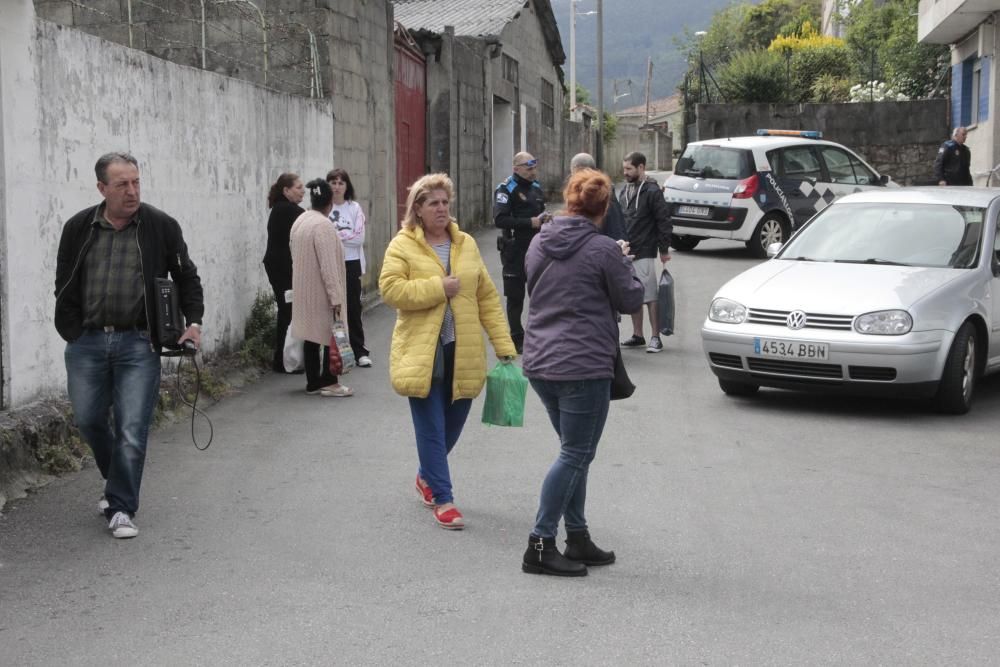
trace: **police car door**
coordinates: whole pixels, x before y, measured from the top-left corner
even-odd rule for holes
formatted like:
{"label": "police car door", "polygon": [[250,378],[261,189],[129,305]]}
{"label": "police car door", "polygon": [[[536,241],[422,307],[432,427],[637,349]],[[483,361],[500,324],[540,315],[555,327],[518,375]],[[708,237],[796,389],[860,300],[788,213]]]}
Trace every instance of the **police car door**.
{"label": "police car door", "polygon": [[796,229],[819,210],[825,207],[828,202],[822,198],[822,167],[813,145],[792,145],[775,151],[778,157],[777,164],[772,164],[777,180],[787,199],[793,215],[792,228]]}
{"label": "police car door", "polygon": [[861,163],[859,159],[842,149],[830,146],[823,146],[820,150],[827,172],[828,189],[837,197],[881,186],[878,177]]}

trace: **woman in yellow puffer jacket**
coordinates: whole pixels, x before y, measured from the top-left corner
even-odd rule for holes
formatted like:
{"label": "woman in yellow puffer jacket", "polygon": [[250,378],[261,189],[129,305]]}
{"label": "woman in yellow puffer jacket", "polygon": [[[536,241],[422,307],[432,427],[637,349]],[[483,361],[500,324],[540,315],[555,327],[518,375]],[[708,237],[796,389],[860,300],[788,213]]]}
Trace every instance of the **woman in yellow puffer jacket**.
{"label": "woman in yellow puffer jacket", "polygon": [[444,174],[428,174],[417,180],[410,188],[402,228],[387,248],[379,283],[383,300],[398,311],[391,345],[390,375],[394,391],[409,398],[420,464],[415,484],[424,504],[432,508],[439,526],[449,529],[463,529],[465,521],[454,503],[447,457],[460,436],[473,400],[485,384],[486,358],[481,328],[486,330],[499,358],[512,361],[516,353],[495,287],[482,260],[474,238],[460,230],[448,212],[454,189],[450,178]]}

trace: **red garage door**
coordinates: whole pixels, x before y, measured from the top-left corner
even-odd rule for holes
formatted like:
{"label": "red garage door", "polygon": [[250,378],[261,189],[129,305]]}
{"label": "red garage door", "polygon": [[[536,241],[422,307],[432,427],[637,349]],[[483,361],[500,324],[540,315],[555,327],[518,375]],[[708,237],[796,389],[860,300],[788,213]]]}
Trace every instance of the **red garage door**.
{"label": "red garage door", "polygon": [[402,222],[409,185],[426,172],[426,95],[425,60],[419,52],[397,35],[395,42],[395,107],[396,129],[396,178],[398,213],[398,221]]}

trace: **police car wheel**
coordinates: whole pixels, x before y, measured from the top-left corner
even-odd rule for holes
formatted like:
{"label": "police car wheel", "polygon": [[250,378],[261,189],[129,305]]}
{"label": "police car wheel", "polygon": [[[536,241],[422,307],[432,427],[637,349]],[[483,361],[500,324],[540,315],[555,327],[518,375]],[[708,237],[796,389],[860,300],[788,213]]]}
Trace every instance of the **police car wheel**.
{"label": "police car wheel", "polygon": [[698,237],[688,236],[672,236],[670,245],[677,251],[691,251],[697,246],[702,239]]}
{"label": "police car wheel", "polygon": [[789,237],[789,224],[781,217],[774,214],[768,214],[759,222],[752,236],[746,244],[754,257],[762,259],[767,257],[767,247],[774,243],[785,243]]}

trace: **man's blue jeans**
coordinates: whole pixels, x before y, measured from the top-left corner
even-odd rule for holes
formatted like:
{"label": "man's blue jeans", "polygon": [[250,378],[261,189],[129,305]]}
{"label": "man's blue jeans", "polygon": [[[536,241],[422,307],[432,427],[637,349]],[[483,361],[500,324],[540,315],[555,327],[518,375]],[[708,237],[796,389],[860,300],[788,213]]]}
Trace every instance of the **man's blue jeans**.
{"label": "man's blue jeans", "polygon": [[120,511],[133,515],[137,512],[140,487],[147,445],[147,437],[153,412],[158,399],[161,369],[159,355],[152,348],[148,334],[144,331],[106,332],[102,330],[87,330],[81,337],[67,345],[65,352],[69,394],[76,423],[92,451],[102,477],[106,480],[105,495],[109,503],[108,517]]}
{"label": "man's blue jeans", "polygon": [[593,460],[607,417],[610,399],[610,379],[597,379],[574,381],[554,381],[531,379],[531,385],[541,400],[560,439],[561,449],[558,457],[549,470],[542,486],[539,509],[532,534],[537,537],[556,538],[559,521],[563,517],[567,532],[587,530],[585,514],[586,489],[589,465]]}
{"label": "man's blue jeans", "polygon": [[433,493],[435,504],[453,503],[453,494],[447,457],[459,439],[471,407],[472,399],[459,399],[452,402],[452,384],[454,372],[454,359],[455,343],[444,345],[444,379],[433,383],[427,398],[410,397],[409,401],[416,439],[419,463],[418,474],[427,482]]}

